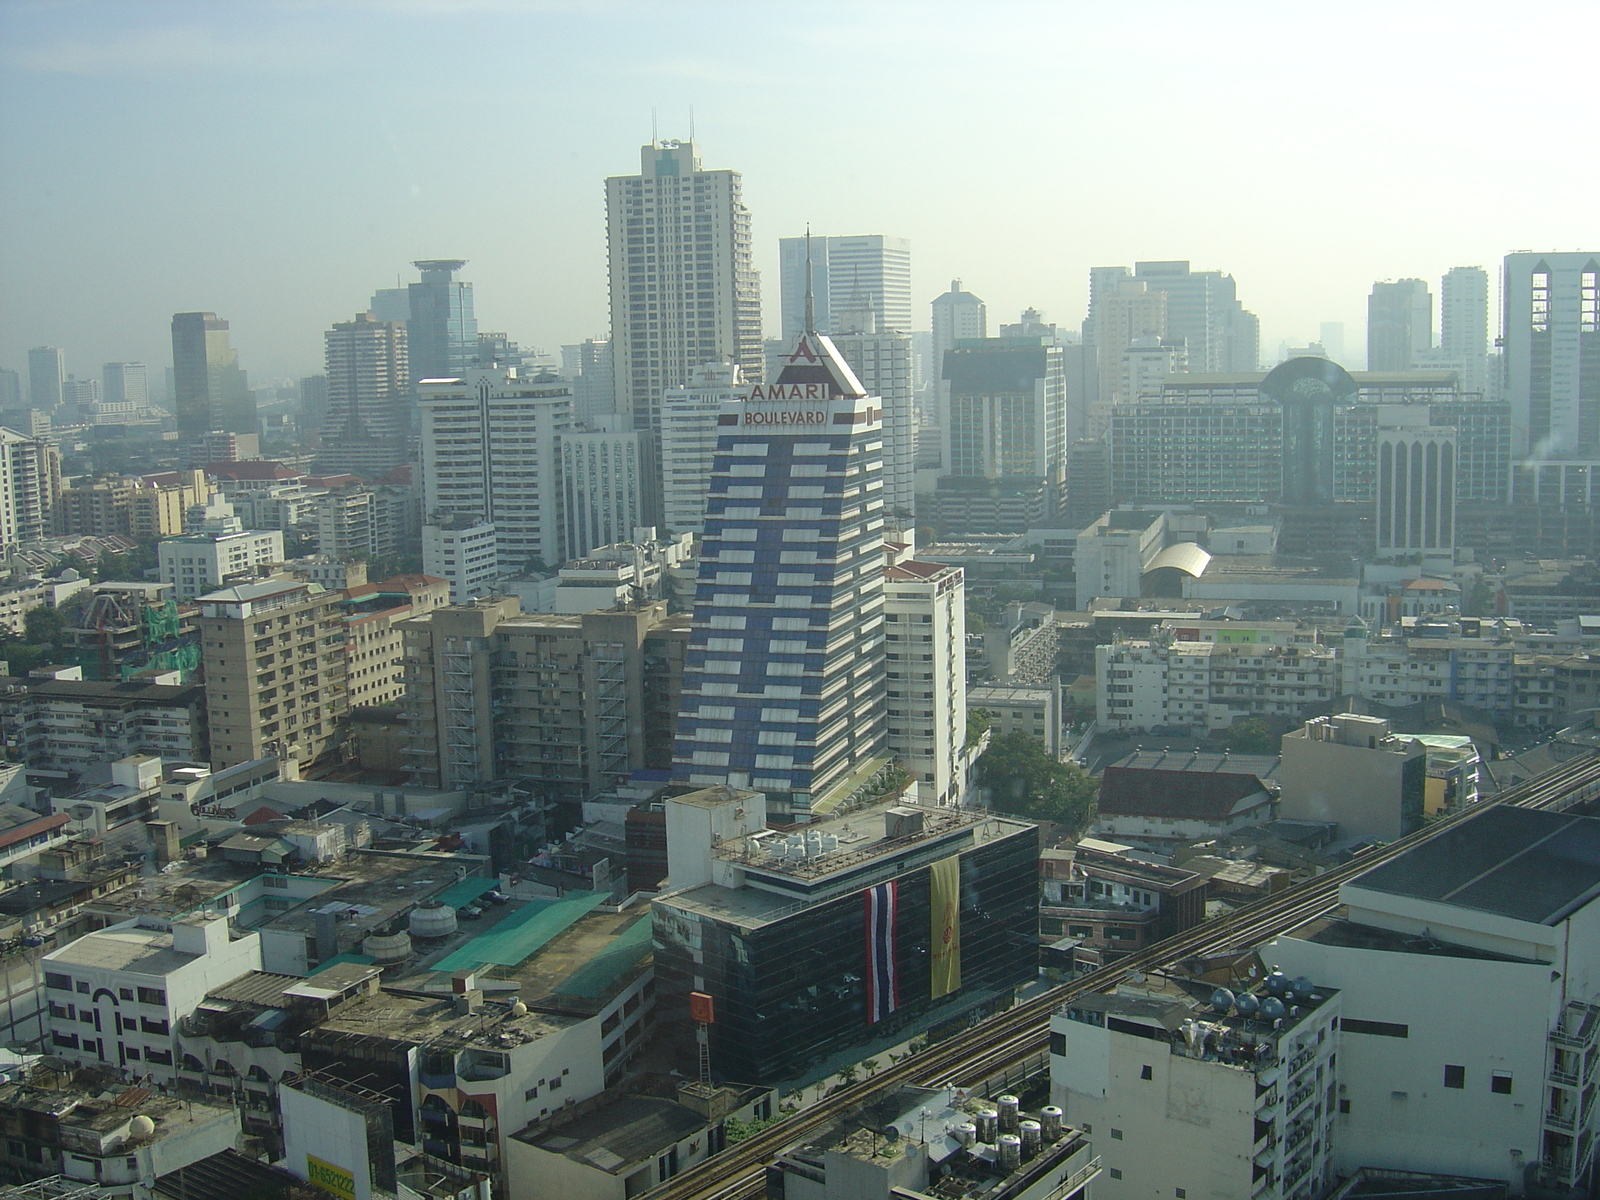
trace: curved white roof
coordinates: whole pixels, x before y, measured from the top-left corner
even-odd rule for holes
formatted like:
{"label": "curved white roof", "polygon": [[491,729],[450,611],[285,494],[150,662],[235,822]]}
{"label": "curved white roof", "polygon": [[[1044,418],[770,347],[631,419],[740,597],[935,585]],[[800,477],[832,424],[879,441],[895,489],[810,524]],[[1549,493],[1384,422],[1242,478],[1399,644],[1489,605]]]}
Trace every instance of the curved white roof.
{"label": "curved white roof", "polygon": [[1181,542],[1166,547],[1160,551],[1144,570],[1148,573],[1163,568],[1174,568],[1196,578],[1202,575],[1212,558],[1210,554],[1194,542]]}

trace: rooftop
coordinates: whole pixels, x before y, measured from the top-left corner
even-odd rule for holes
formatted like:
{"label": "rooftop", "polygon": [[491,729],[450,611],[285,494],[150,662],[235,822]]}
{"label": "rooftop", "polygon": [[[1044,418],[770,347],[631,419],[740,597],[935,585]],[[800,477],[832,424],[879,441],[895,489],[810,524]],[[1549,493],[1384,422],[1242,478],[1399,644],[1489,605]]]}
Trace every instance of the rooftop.
{"label": "rooftop", "polygon": [[1235,769],[1232,765],[1197,768],[1147,766],[1125,762],[1105,768],[1099,789],[1098,810],[1102,816],[1143,816],[1187,820],[1220,820],[1268,801],[1269,792],[1261,777],[1252,771]]}
{"label": "rooftop", "polygon": [[132,972],[152,976],[163,976],[195,961],[197,956],[174,950],[172,931],[135,925],[127,927],[113,927],[89,933],[48,954],[43,961],[47,964],[90,967],[107,970]]}
{"label": "rooftop", "polygon": [[1442,903],[1530,923],[1554,926],[1600,894],[1600,818],[1545,811],[1494,806],[1452,825],[1435,836],[1351,881],[1346,887]]}
{"label": "rooftop", "polygon": [[585,1165],[615,1174],[707,1127],[706,1118],[673,1100],[651,1097],[626,1097],[594,1108],[553,1127],[546,1125],[517,1134],[518,1139],[547,1152],[558,1153]]}

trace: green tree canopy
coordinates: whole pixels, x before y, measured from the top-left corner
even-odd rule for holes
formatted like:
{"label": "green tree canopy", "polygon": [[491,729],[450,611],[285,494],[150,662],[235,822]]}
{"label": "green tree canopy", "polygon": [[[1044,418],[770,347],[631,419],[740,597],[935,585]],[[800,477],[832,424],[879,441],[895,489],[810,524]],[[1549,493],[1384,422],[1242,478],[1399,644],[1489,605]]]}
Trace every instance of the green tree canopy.
{"label": "green tree canopy", "polygon": [[1281,750],[1281,735],[1266,721],[1256,716],[1235,723],[1223,733],[1221,739],[1224,746],[1231,751],[1252,754],[1279,754]]}
{"label": "green tree canopy", "polygon": [[978,783],[989,793],[990,805],[996,811],[1033,820],[1049,820],[1080,832],[1093,820],[1098,781],[1074,764],[1063,763],[1051,756],[1040,740],[1025,732],[995,735],[977,765]]}

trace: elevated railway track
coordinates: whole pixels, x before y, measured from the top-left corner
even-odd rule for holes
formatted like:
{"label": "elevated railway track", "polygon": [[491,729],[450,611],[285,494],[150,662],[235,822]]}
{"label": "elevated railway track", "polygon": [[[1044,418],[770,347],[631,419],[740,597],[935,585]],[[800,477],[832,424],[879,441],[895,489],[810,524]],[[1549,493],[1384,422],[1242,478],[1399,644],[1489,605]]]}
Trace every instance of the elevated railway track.
{"label": "elevated railway track", "polygon": [[1336,911],[1342,884],[1496,805],[1560,811],[1600,797],[1600,758],[1587,758],[1558,766],[1511,789],[1279,894],[1245,906],[1226,917],[1175,935],[1106,967],[1035,995],[956,1037],[928,1047],[786,1119],[645,1194],[642,1200],[752,1200],[764,1191],[764,1167],[786,1149],[877,1096],[899,1086],[972,1086],[1047,1053],[1049,1015],[1064,1003],[1080,995],[1107,990],[1137,975],[1170,967],[1190,958],[1246,950],[1287,931]]}

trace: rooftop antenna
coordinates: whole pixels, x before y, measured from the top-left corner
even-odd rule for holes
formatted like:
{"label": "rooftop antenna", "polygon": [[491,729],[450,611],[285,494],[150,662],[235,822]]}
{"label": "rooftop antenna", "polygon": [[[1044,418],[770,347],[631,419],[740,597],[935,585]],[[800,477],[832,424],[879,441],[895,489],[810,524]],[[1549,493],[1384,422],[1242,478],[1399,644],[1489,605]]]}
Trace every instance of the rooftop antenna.
{"label": "rooftop antenna", "polygon": [[658,132],[658,116],[656,107],[652,107],[652,148],[657,147],[659,143]]}
{"label": "rooftop antenna", "polygon": [[694,107],[691,103],[689,107],[689,122],[690,142],[693,143],[695,136],[695,120]]}
{"label": "rooftop antenna", "polygon": [[814,303],[811,250],[811,230],[808,222],[806,229],[805,241],[806,259],[804,308],[804,334],[814,335]]}

